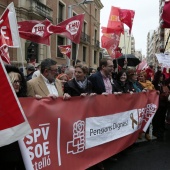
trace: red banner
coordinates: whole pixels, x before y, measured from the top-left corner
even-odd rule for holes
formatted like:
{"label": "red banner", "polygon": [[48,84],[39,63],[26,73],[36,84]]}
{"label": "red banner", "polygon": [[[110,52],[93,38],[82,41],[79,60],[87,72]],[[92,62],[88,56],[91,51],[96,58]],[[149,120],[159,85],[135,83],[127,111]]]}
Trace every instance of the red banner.
{"label": "red banner", "polygon": [[37,100],[33,98],[20,99],[20,101],[26,114],[33,131],[34,132],[23,139],[24,143],[21,141],[23,155],[28,169],[61,170],[73,169],[80,170],[85,169],[119,152],[131,145],[137,140],[141,128],[145,127],[146,122],[150,122],[157,109],[159,95],[154,91],[150,91],[152,92],[131,94],[113,95],[104,96],[102,95],[82,97],[73,97],[69,100],[65,101],[61,98],[54,100],[50,98],[45,98],[41,100]]}

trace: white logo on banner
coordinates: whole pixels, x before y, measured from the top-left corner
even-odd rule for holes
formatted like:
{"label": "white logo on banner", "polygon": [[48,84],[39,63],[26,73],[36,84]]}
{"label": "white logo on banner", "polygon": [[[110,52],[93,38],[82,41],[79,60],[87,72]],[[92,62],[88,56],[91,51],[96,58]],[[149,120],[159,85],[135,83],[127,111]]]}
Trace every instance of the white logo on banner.
{"label": "white logo on banner", "polygon": [[[39,125],[40,127],[36,129],[34,129],[32,134],[28,135],[24,138],[25,143],[27,146],[27,150],[29,153],[29,154],[31,161],[35,159],[36,158],[40,158],[42,159],[38,162],[35,162],[33,166],[34,166],[34,169],[38,169],[38,167],[41,163],[41,169],[51,165],[50,153],[49,146],[49,142],[48,137],[50,125],[49,123],[45,124],[41,124]],[[39,142],[41,138],[42,139],[44,140],[41,142]],[[35,144],[35,147],[32,146],[32,144]]]}
{"label": "white logo on banner", "polygon": [[79,20],[75,20],[70,22],[69,22],[66,27],[66,29],[69,33],[70,32],[71,35],[73,35],[77,34],[78,30],[79,30],[80,22]]}
{"label": "white logo on banner", "polygon": [[43,37],[45,30],[45,25],[43,24],[36,24],[32,29],[32,33],[33,33],[40,36],[41,37]]}
{"label": "white logo on banner", "polygon": [[73,140],[68,142],[67,143],[67,153],[69,153],[76,154],[84,151],[85,147],[85,122],[80,120],[76,122],[73,125]]}

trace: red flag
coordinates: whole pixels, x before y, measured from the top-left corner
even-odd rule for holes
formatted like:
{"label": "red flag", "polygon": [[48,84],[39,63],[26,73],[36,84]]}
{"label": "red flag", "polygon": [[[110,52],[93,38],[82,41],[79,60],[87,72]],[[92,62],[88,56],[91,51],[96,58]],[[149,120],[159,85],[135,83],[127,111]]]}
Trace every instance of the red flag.
{"label": "red flag", "polygon": [[102,31],[102,33],[108,33],[106,34],[112,33],[119,32],[123,34],[124,34],[123,30],[121,30],[118,26],[117,29],[115,28],[101,27]]}
{"label": "red flag", "polygon": [[126,24],[129,28],[129,33],[131,33],[132,26],[135,13],[135,11],[126,9],[119,9],[120,19],[120,21]]}
{"label": "red flag", "polygon": [[58,47],[61,53],[65,55],[69,58],[70,58],[71,52],[71,45],[62,45],[58,46]]}
{"label": "red flag", "polygon": [[137,67],[136,69],[137,71],[138,72],[147,68],[148,66],[146,60],[143,60]]}
{"label": "red flag", "polygon": [[121,31],[123,34],[124,30],[123,24],[120,20],[119,8],[115,7],[113,7],[112,5],[111,10],[108,22],[107,28]]}
{"label": "red flag", "polygon": [[[78,44],[80,42],[80,38],[83,24],[84,20],[84,14],[79,14],[81,15],[77,15],[62,22],[55,26],[56,25],[52,25],[49,27],[49,31],[52,33],[54,33],[62,35],[66,37],[72,41],[73,42]],[[60,33],[58,30],[59,26],[60,27],[62,28],[62,32],[60,29]]]}
{"label": "red flag", "polygon": [[120,39],[120,36],[121,32],[116,31],[111,34],[103,34],[101,38],[102,47],[107,49],[111,47],[111,46],[115,44],[116,48],[115,46],[115,49],[118,47]]}
{"label": "red flag", "polygon": [[107,50],[107,51],[111,58],[115,59],[121,57],[119,56],[123,56],[121,55],[123,54],[116,50],[118,48],[114,45],[112,46],[108,49]]}
{"label": "red flag", "polygon": [[1,47],[0,50],[0,57],[2,58],[3,62],[8,63],[6,64],[10,64],[10,59],[8,50],[8,46],[5,45]]}
{"label": "red flag", "polygon": [[0,90],[1,95],[0,100],[0,134],[1,138],[0,142],[0,146],[3,146],[9,144],[22,138],[30,133],[31,133],[31,129],[28,123],[20,104],[16,95],[14,91],[12,90],[13,88],[8,78],[7,79],[7,74],[1,59],[0,57],[0,85],[1,83]]}
{"label": "red flag", "polygon": [[0,19],[0,47],[4,45],[6,45],[10,47],[18,47],[20,46],[19,39],[18,29],[17,25],[15,9],[13,3],[14,2],[10,3],[2,15]]}
{"label": "red flag", "polygon": [[163,8],[162,18],[164,22],[163,23],[163,28],[170,28],[170,1],[165,1],[165,4]]}
{"label": "red flag", "polygon": [[51,24],[51,22],[47,19],[43,21],[33,20],[31,20],[18,22],[19,28],[19,34],[21,38],[29,40],[33,42],[47,45],[51,45],[50,44],[49,36],[52,34],[48,31],[48,29]]}

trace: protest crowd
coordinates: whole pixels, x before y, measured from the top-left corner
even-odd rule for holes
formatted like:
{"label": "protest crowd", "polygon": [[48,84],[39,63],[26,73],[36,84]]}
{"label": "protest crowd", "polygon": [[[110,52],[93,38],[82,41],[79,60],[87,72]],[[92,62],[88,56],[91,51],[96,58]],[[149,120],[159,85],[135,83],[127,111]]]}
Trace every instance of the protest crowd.
{"label": "protest crowd", "polygon": [[[19,68],[11,64],[9,56],[4,52],[0,59],[1,86],[1,91],[6,91],[1,102],[5,101],[10,102],[15,98],[14,105],[8,108],[8,112],[3,110],[0,113],[7,114],[14,117],[8,119],[8,115],[4,118],[9,121],[5,122],[0,119],[1,128],[0,133],[4,135],[0,142],[0,170],[22,170],[45,169],[56,168],[56,164],[62,169],[69,166],[72,162],[79,164],[84,163],[83,167],[89,168],[94,165],[100,170],[104,170],[103,158],[100,154],[97,160],[87,160],[87,156],[91,150],[99,152],[101,145],[108,151],[113,148],[108,148],[108,142],[113,146],[116,142],[114,155],[111,151],[103,157],[113,161],[118,161],[117,155],[123,152],[136,141],[144,139],[149,142],[154,138],[164,140],[165,124],[170,124],[170,73],[168,69],[161,66],[155,67],[148,63],[147,67],[139,69],[138,65],[141,61],[137,57],[138,63],[134,65],[129,65],[128,56],[133,54],[122,54],[119,45],[120,35],[124,32],[123,22],[129,26],[129,33],[131,33],[133,19],[135,14],[134,10],[126,10],[115,7],[112,7],[112,13],[116,12],[126,16],[130,16],[128,23],[123,20],[115,23],[111,20],[108,21],[108,27],[102,27],[102,47],[108,50],[109,57],[102,57],[99,62],[97,69],[89,68],[82,61],[78,60],[77,54],[73,54],[75,59],[72,64],[60,65],[59,66],[54,56],[45,56],[38,65],[27,61],[26,67],[23,61],[23,66]],[[0,47],[5,51],[7,47],[18,48],[20,43],[16,42],[20,37],[11,36],[13,32],[17,31],[16,35],[28,40],[47,45],[51,45],[49,37],[52,33],[61,34],[75,43],[79,45],[84,18],[84,14],[77,15],[64,21],[57,25],[53,25],[48,19],[41,22],[37,20],[31,21],[22,21],[10,28],[10,13],[15,14],[14,7],[10,4],[8,8],[1,17],[1,24],[8,24],[8,28],[9,37],[0,35]],[[70,110],[75,108],[77,113],[80,109],[83,114],[85,109],[87,116],[78,117],[76,120],[69,119],[63,121],[55,118],[56,114],[63,118],[65,112],[68,116],[67,110],[62,114],[58,112],[57,107],[64,109],[69,105]],[[120,105],[123,103],[118,103],[116,107],[116,111],[110,107],[104,102],[110,97],[114,97],[114,102],[109,104],[114,106],[116,102],[116,97],[130,99],[125,101],[126,108]],[[46,35],[41,35],[31,32],[36,23],[41,25],[43,22]],[[63,139],[63,133],[58,140],[61,128],[65,134],[68,129],[58,125],[69,124],[69,129],[73,128],[69,139]],[[61,53],[65,55],[70,59],[71,45],[60,46]],[[11,112],[15,104],[23,114],[26,109],[27,113],[21,119]],[[25,130],[18,127],[24,123],[28,123],[25,135],[15,136],[13,132]],[[95,102],[99,102],[105,110],[100,109],[101,106],[93,106],[95,110],[88,110],[89,101],[95,105]],[[45,114],[41,117],[43,110],[51,109],[52,105],[57,111],[56,112]],[[123,67],[116,62],[118,58],[124,56]],[[86,107],[82,112],[81,105],[76,105],[80,100],[84,102]],[[106,125],[100,126],[103,120],[110,123],[109,117],[113,126]],[[57,137],[53,137],[54,132],[51,128],[57,129]],[[82,159],[75,159],[82,154],[88,154]],[[6,144],[2,141],[6,139],[13,139]],[[11,90],[11,95],[7,99],[5,95]],[[138,98],[134,103],[130,103],[131,99]],[[1,104],[0,108],[3,109],[8,107]],[[58,127],[51,127],[55,121]],[[61,166],[61,156],[65,165]],[[36,118],[30,112],[37,113]],[[9,136],[4,132],[9,129]],[[70,28],[80,25],[81,26],[75,29]],[[94,120],[92,127],[88,124]],[[109,137],[116,133],[115,138]],[[60,138],[66,143],[60,143]],[[8,89],[2,88],[5,84]],[[142,98],[146,101],[143,105]],[[38,122],[43,116],[43,121]],[[149,95],[142,94],[151,94],[152,101]],[[69,103],[69,101],[75,101],[75,103]],[[108,109],[110,113],[104,113]],[[74,128],[78,123],[78,129]],[[86,165],[86,161],[92,161]],[[32,168],[27,168],[26,164],[30,166]],[[118,140],[122,141],[120,146]],[[29,158],[27,163],[25,157]],[[115,31],[114,28],[121,29]],[[59,101],[61,105],[56,105]],[[74,140],[70,141],[71,136]],[[58,159],[55,157],[57,152]],[[27,30],[28,25],[31,27]],[[118,119],[114,122],[115,117]],[[100,115],[96,115],[99,111]],[[43,122],[46,118],[47,122]],[[95,138],[98,134],[99,138]],[[87,142],[88,136],[90,140]],[[71,29],[74,34],[71,34]],[[48,116],[51,116],[49,121]],[[25,148],[23,149],[23,142]],[[24,152],[26,150],[31,152]],[[97,99],[92,101],[93,98]],[[101,134],[103,135],[100,139]]]}
{"label": "protest crowd", "polygon": [[[124,93],[128,93],[133,96],[134,93],[144,93],[150,90],[157,90],[157,94],[159,95],[159,106],[157,111],[154,117],[152,122],[153,128],[153,135],[157,138],[163,138],[165,129],[165,122],[170,123],[169,114],[167,114],[169,110],[170,106],[170,98],[169,94],[170,90],[170,76],[164,74],[162,68],[158,67],[155,71],[151,65],[146,69],[138,71],[135,67],[128,69],[126,61],[123,68],[119,69],[119,71],[115,72],[113,61],[109,56],[100,60],[99,66],[95,73],[89,73],[89,68],[79,61],[73,66],[67,67],[57,65],[57,62],[50,58],[44,59],[38,67],[40,68],[35,68],[33,64],[28,64],[26,68],[27,74],[24,79],[23,73],[16,66],[6,65],[5,67],[9,76],[12,85],[18,97],[34,97],[38,100],[40,100],[44,97],[49,97],[53,99],[62,96],[64,100],[71,100],[75,96],[82,96],[82,97],[98,95],[104,95],[106,96],[112,94],[117,95],[121,95]],[[0,167],[4,167],[10,170],[15,169],[20,170],[25,169],[22,159],[19,147],[17,141],[11,144],[0,148],[0,156],[1,160]],[[149,132],[149,126],[145,134],[146,140],[150,141],[151,139]],[[95,165],[104,170],[104,166],[100,163]],[[139,135],[138,139],[142,139],[142,131]],[[113,160],[117,160],[116,155],[112,157]],[[33,77],[34,73],[38,71],[39,73]],[[151,74],[147,74],[148,70],[153,73]],[[31,73],[27,70],[31,69]]]}

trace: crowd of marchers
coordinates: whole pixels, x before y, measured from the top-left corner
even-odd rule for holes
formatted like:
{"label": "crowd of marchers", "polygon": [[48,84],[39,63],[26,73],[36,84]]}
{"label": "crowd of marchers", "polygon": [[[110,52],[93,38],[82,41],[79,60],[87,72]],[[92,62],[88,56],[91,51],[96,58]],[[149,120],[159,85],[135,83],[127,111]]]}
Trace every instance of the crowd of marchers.
{"label": "crowd of marchers", "polygon": [[[165,123],[169,123],[170,115],[169,113],[170,109],[170,73],[166,71],[166,68],[161,68],[160,66],[155,69],[150,65],[147,69],[138,71],[133,67],[127,67],[127,61],[123,68],[119,68],[119,70],[115,71],[116,69],[111,58],[102,58],[97,69],[90,69],[86,66],[79,60],[75,62],[72,66],[67,67],[63,65],[59,67],[57,64],[57,62],[50,58],[46,58],[36,68],[33,64],[28,64],[26,68],[27,75],[24,77],[22,70],[14,66],[10,65],[5,65],[5,67],[12,85],[18,97],[34,97],[38,100],[40,100],[44,97],[49,97],[55,99],[58,97],[63,97],[63,100],[71,100],[72,97],[77,96],[84,96],[82,97],[97,95],[110,95],[108,94],[120,95],[123,93],[129,93],[133,98],[133,93],[144,93],[150,90],[156,90],[159,97],[159,106],[157,111],[153,118],[152,122],[153,128],[153,135],[158,138],[163,138],[165,129]],[[18,142],[15,142],[11,144],[4,146],[0,148],[0,169],[11,170],[24,170],[25,168],[19,147]],[[143,135],[149,141],[151,138],[149,135],[149,127],[144,135],[142,133],[139,134],[139,140]],[[95,165],[99,168],[104,170],[104,167],[102,163]]]}

